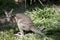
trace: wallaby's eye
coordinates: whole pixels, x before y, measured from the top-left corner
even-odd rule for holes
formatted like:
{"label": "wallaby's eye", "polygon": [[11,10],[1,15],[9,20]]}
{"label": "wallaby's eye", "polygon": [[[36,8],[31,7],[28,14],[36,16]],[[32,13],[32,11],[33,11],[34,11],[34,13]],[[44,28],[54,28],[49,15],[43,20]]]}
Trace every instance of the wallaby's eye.
{"label": "wallaby's eye", "polygon": [[10,18],[11,16],[12,15],[7,16]]}

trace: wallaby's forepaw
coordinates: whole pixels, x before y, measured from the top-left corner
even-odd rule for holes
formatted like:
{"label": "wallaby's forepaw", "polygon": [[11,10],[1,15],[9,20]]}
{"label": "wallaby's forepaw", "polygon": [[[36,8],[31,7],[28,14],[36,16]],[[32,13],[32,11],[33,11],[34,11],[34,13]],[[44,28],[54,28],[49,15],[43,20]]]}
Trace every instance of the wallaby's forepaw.
{"label": "wallaby's forepaw", "polygon": [[18,34],[14,34],[15,37],[20,35]]}
{"label": "wallaby's forepaw", "polygon": [[19,32],[15,34],[13,35],[15,36],[21,36],[21,33]]}

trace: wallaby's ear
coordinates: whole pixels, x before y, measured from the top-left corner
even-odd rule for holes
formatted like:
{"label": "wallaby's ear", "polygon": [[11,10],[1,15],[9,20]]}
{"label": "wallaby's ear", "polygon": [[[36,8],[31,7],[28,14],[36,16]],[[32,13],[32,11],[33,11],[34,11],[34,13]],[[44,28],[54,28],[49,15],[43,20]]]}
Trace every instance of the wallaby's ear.
{"label": "wallaby's ear", "polygon": [[11,11],[10,10],[9,14],[12,14],[13,10],[12,8]]}
{"label": "wallaby's ear", "polygon": [[8,16],[8,14],[6,10],[2,10],[4,11],[6,16]]}

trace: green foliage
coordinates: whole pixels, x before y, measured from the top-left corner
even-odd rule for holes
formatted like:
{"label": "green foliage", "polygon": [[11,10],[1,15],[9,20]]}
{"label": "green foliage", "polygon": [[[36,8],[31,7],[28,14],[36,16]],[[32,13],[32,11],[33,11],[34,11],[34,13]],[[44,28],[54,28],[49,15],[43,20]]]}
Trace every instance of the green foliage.
{"label": "green foliage", "polygon": [[[34,8],[36,9],[31,12],[27,11],[26,12],[25,14],[29,16],[32,20],[36,27],[39,27],[43,25],[47,28],[44,30],[45,34],[47,34],[49,38],[47,39],[50,40],[60,40],[59,36],[60,38],[60,12],[54,11],[56,10],[52,7],[53,8],[49,7],[50,8],[46,7],[44,9],[36,8]],[[42,40],[44,39],[42,39],[40,38]],[[37,39],[38,40],[39,38]]]}
{"label": "green foliage", "polygon": [[9,31],[0,31],[0,40],[14,40],[14,38],[13,31],[11,30]]}
{"label": "green foliage", "polygon": [[38,27],[42,25],[46,26],[47,30],[55,30],[59,29],[60,32],[60,26],[59,28],[60,24],[59,25],[60,21],[60,13],[55,11],[54,8],[49,8],[45,7],[44,9],[36,8],[34,8],[36,9],[31,12],[27,11],[26,10],[26,15],[28,15],[32,20],[36,27]]}

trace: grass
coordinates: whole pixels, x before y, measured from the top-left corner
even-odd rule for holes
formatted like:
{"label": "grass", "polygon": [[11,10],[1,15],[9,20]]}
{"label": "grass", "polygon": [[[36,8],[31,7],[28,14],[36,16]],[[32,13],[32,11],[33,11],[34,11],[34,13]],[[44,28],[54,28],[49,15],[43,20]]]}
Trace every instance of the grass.
{"label": "grass", "polygon": [[11,31],[7,31],[9,30],[5,31],[0,31],[0,40],[14,40],[13,32]]}
{"label": "grass", "polygon": [[[43,32],[48,36],[48,40],[60,40],[60,12],[53,11],[55,10],[51,7],[46,7],[42,9],[38,8],[36,8],[30,12],[31,11],[26,11],[25,14],[31,18],[33,22],[36,27],[39,27],[44,25],[46,28]],[[12,25],[11,27],[7,26],[8,27],[4,27],[3,30],[0,30],[0,40],[17,40],[15,39],[20,40],[45,40],[45,38],[41,37],[41,36],[36,34],[30,33],[26,36],[25,35],[22,39],[21,35],[20,37],[14,37],[14,32],[17,31],[16,29],[12,28]]]}

